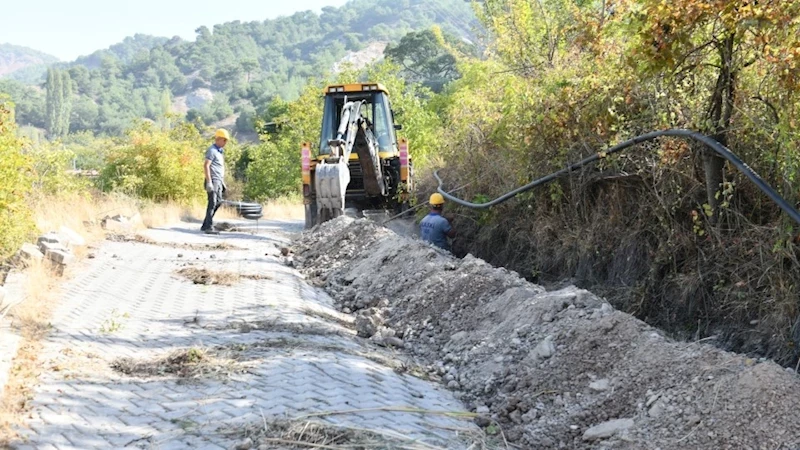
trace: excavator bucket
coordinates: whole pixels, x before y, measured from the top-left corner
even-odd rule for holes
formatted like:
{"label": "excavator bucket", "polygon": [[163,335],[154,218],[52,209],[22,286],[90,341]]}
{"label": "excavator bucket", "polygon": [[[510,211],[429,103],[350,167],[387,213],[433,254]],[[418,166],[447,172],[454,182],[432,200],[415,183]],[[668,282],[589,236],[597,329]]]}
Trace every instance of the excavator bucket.
{"label": "excavator bucket", "polygon": [[344,213],[345,203],[345,195],[347,187],[350,181],[350,173],[346,159],[340,158],[338,162],[329,163],[324,161],[317,165],[316,170],[315,186],[317,194],[317,221],[320,223],[340,216]]}

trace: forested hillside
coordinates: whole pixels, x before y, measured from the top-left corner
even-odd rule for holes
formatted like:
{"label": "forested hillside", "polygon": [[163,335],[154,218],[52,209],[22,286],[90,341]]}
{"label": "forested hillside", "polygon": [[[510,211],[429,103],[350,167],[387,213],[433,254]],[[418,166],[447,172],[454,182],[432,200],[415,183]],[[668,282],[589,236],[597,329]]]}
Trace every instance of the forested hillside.
{"label": "forested hillside", "polygon": [[[327,7],[319,14],[310,11],[261,22],[235,22],[198,28],[196,39],[190,42],[177,38],[167,39],[138,35],[110,48],[79,59],[73,63],[56,66],[55,78],[71,85],[72,92],[63,100],[68,107],[59,110],[70,117],[47,118],[47,92],[56,92],[7,80],[0,80],[0,91],[9,94],[17,105],[17,123],[45,129],[51,137],[62,136],[67,132],[89,131],[109,135],[119,135],[137,119],[145,118],[156,120],[167,112],[186,113],[190,121],[208,124],[237,115],[236,129],[252,132],[253,117],[259,112],[264,112],[273,98],[295,99],[309,80],[331,72],[336,64],[350,52],[357,52],[371,43],[396,43],[410,31],[426,29],[439,23],[447,34],[466,39],[478,24],[470,4],[461,0],[353,0],[341,8]],[[51,129],[47,123],[69,123],[68,128]]]}

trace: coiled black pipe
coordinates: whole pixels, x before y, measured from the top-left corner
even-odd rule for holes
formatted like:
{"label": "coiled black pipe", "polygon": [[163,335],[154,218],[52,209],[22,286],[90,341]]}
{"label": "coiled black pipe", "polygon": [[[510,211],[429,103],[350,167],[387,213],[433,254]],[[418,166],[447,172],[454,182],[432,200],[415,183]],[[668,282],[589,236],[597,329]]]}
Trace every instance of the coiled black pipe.
{"label": "coiled black pipe", "polygon": [[585,166],[598,161],[608,155],[619,152],[630,147],[665,136],[681,137],[695,140],[702,143],[730,162],[796,222],[800,225],[800,212],[782,197],[754,171],[736,155],[727,148],[712,138],[693,131],[680,129],[672,129],[648,133],[620,143],[600,153],[595,154],[556,172],[540,178],[507,193],[486,203],[473,203],[458,198],[446,192],[443,186],[443,181],[436,170],[434,176],[439,184],[437,191],[446,199],[462,206],[474,209],[484,209],[497,205],[533,188],[550,182]]}

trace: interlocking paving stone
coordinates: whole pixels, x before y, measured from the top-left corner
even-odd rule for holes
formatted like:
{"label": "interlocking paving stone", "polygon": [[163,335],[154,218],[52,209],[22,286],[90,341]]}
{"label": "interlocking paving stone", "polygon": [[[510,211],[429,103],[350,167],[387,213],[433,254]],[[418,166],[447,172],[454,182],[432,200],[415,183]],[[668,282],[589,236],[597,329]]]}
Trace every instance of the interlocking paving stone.
{"label": "interlocking paving stone", "polygon": [[[297,231],[297,223],[261,222],[261,234],[231,233],[213,236],[200,235],[190,223],[148,231],[146,236],[165,245],[108,241],[63,289],[63,298],[52,319],[53,329],[39,359],[45,369],[36,388],[32,417],[21,431],[25,439],[17,443],[15,449],[89,448],[228,449],[237,441],[220,432],[233,426],[279,418],[291,418],[311,413],[393,407],[408,407],[432,410],[463,411],[463,406],[441,386],[403,374],[361,355],[365,350],[377,351],[339,323],[329,322],[307,310],[334,312],[332,300],[323,292],[307,284],[299,273],[281,263],[278,247],[290,243],[285,230]],[[125,376],[110,369],[110,363],[120,356],[149,361],[188,347],[216,346],[244,346],[248,371],[221,378],[205,377],[189,380],[166,376],[145,378]],[[447,430],[473,428],[470,422],[443,416],[387,411],[364,411],[321,417],[330,424],[393,432],[450,448],[463,448],[457,432]],[[256,280],[243,279],[232,286],[195,285],[175,272],[189,265],[248,274],[268,275],[270,279]],[[186,250],[168,244],[214,244],[222,242],[242,248],[226,250]],[[259,325],[243,330],[243,324]]]}

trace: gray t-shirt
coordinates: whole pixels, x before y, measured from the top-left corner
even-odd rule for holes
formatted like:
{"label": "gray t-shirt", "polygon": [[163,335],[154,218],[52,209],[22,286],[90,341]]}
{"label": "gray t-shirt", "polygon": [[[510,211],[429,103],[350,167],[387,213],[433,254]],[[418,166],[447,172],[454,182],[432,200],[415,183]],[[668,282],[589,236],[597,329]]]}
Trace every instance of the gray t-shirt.
{"label": "gray t-shirt", "polygon": [[224,149],[220,149],[213,143],[206,152],[205,159],[211,161],[210,167],[210,171],[212,182],[224,182],[225,165],[224,162]]}
{"label": "gray t-shirt", "polygon": [[451,230],[452,228],[448,220],[441,216],[440,214],[431,212],[420,222],[420,228],[421,238],[425,241],[431,243],[436,246],[449,251],[449,244],[447,240],[447,235]]}

